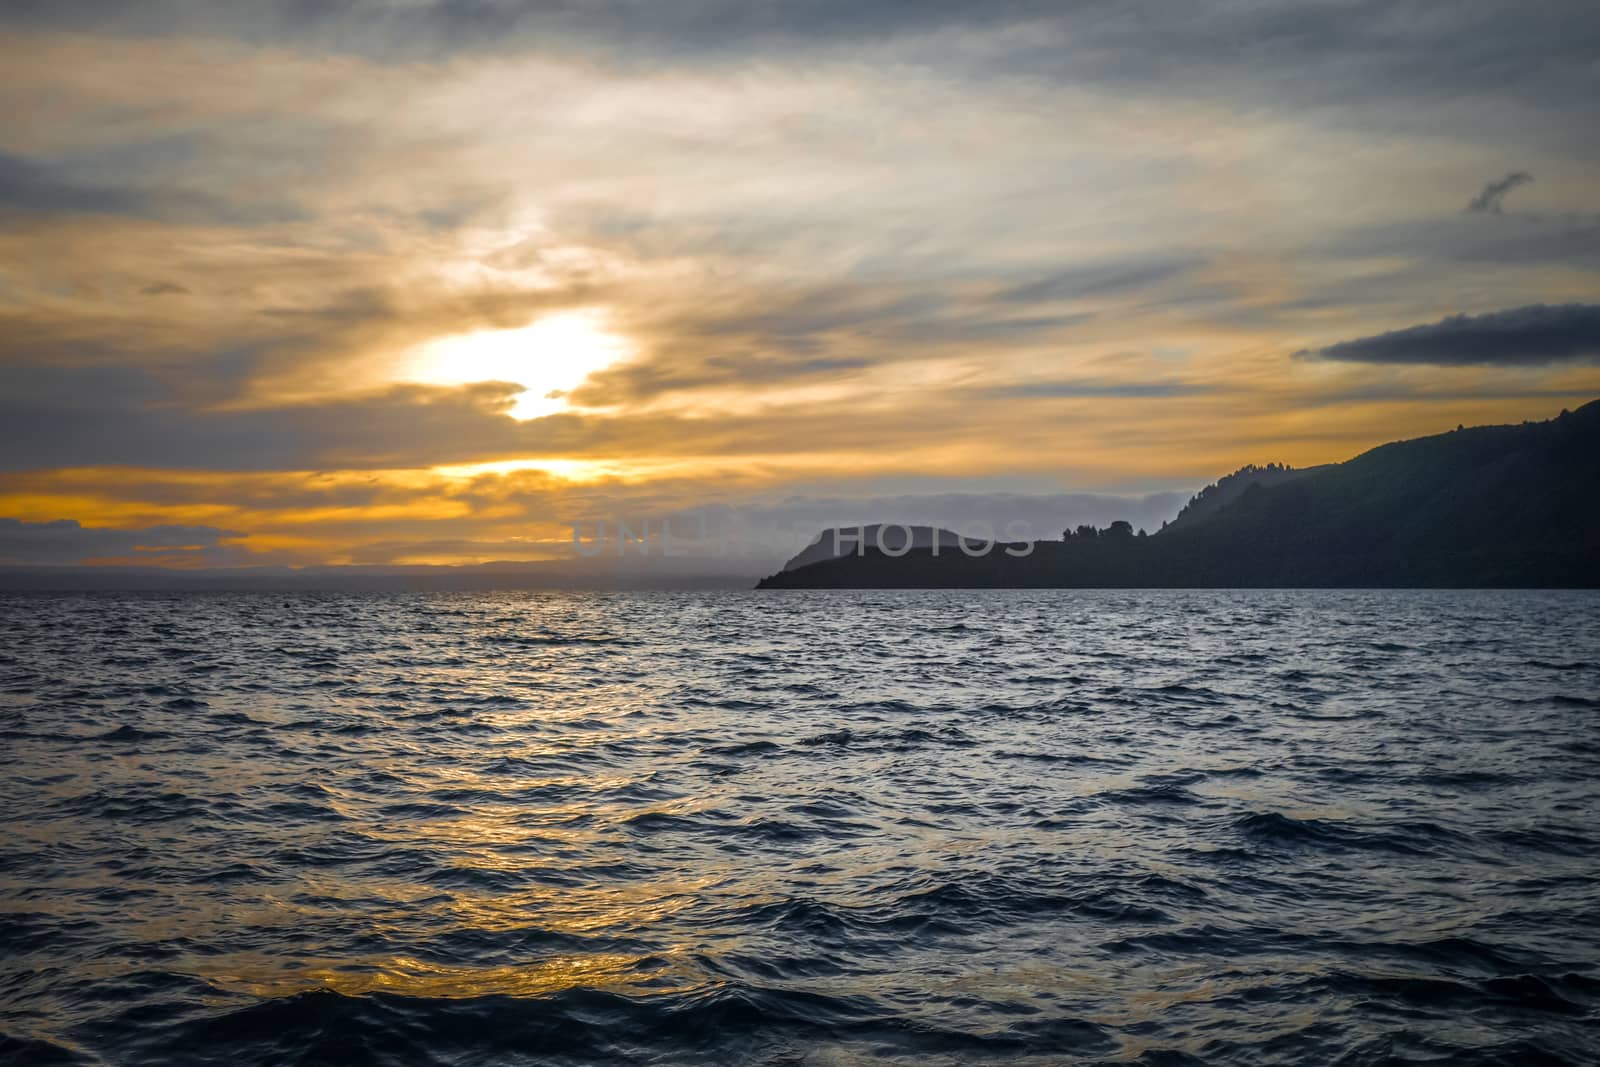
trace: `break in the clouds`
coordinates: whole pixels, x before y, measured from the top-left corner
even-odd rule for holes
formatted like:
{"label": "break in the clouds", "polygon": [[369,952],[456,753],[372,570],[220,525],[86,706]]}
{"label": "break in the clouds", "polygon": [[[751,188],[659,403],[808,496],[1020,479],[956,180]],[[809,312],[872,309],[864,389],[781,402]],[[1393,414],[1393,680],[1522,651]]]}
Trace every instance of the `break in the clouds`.
{"label": "break in the clouds", "polygon": [[[20,3],[0,10],[0,514],[33,524],[73,518],[87,531],[201,527],[249,534],[214,549],[276,562],[473,560],[547,552],[570,517],[722,507],[759,512],[789,498],[887,501],[914,489],[947,504],[953,491],[1180,495],[1246,462],[1322,463],[1441,426],[1542,417],[1600,393],[1565,306],[1592,302],[1600,280],[1594,48],[1600,15],[1592,3],[1222,0],[1201,10],[1165,3],[737,2],[543,4],[471,1]],[[1560,321],[1533,324],[1499,309],[1541,305]]]}
{"label": "break in the clouds", "polygon": [[1532,175],[1522,170],[1506,174],[1503,178],[1487,183],[1481,191],[1469,203],[1466,210],[1470,213],[1483,214],[1503,214],[1503,207],[1505,199],[1511,192],[1520,186],[1534,182]]}
{"label": "break in the clouds", "polygon": [[1336,361],[1401,364],[1531,366],[1567,361],[1600,361],[1600,305],[1569,304],[1557,306],[1535,305],[1479,315],[1454,315],[1436,322],[1336,343],[1301,355]]}

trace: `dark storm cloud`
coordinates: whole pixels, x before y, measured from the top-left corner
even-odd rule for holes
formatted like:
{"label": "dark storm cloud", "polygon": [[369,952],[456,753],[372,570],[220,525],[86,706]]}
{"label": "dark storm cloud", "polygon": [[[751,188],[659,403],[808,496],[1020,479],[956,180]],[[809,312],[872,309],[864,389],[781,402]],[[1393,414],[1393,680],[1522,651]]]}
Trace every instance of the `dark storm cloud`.
{"label": "dark storm cloud", "polygon": [[1478,195],[1471,200],[1466,209],[1469,213],[1488,214],[1502,214],[1504,201],[1510,192],[1522,185],[1535,181],[1530,173],[1518,171],[1509,173],[1500,179],[1487,183]]}
{"label": "dark storm cloud", "polygon": [[152,562],[177,556],[215,561],[221,540],[242,538],[245,534],[213,527],[166,525],[131,530],[83,527],[75,520],[29,522],[0,517],[0,564],[53,565],[72,564],[98,558],[131,558],[150,557]]}
{"label": "dark storm cloud", "polygon": [[1298,352],[1298,356],[1352,362],[1404,364],[1529,366],[1568,361],[1600,361],[1600,305],[1569,304],[1556,306],[1536,305],[1474,316],[1456,315],[1437,322],[1338,343],[1313,351]]}

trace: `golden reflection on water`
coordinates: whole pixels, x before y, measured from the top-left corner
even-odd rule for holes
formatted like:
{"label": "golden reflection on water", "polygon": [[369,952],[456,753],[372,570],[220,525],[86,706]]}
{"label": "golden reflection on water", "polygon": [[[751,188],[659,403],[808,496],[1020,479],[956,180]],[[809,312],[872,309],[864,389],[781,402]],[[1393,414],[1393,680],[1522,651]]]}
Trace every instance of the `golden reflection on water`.
{"label": "golden reflection on water", "polygon": [[202,975],[214,986],[226,992],[273,998],[313,991],[329,991],[350,997],[379,993],[430,999],[467,999],[485,996],[540,997],[579,987],[624,992],[674,993],[697,985],[688,972],[665,957],[599,953],[554,957],[530,963],[474,967],[442,965],[405,957],[350,964],[310,966],[275,971],[262,960],[262,968]]}
{"label": "golden reflection on water", "polygon": [[[526,707],[475,709],[472,723],[494,743],[427,746],[407,740],[407,725],[379,711],[351,710],[395,739],[391,751],[368,754],[362,769],[381,784],[357,789],[348,779],[296,780],[296,798],[320,818],[288,822],[263,833],[261,865],[293,870],[293,879],[188,896],[181,909],[153,909],[128,918],[147,938],[225,943],[238,927],[275,934],[278,945],[299,945],[299,952],[248,950],[186,957],[181,969],[207,982],[217,997],[281,998],[320,990],[351,997],[384,994],[422,999],[541,998],[580,988],[636,995],[682,994],[720,981],[704,959],[761,943],[740,925],[742,913],[795,897],[789,868],[745,865],[729,850],[674,857],[639,841],[655,818],[689,819],[741,830],[749,813],[735,810],[724,791],[681,792],[652,765],[597,771],[575,755],[603,746],[631,746],[636,757],[666,745],[673,733],[600,714],[591,694],[583,705],[530,718]],[[1005,847],[1004,832],[979,824],[956,832],[942,822],[908,819],[850,855],[852,882],[869,886],[893,881],[911,856],[922,866],[942,866]],[[951,980],[938,967],[905,978],[925,988],[1006,1001],[1024,990],[1091,989],[1095,975],[1026,965]],[[208,777],[242,796],[279,793],[295,772],[211,763]],[[811,871],[809,892],[830,898],[835,909],[867,908],[858,921],[873,923],[875,896]],[[1105,854],[1128,845],[1124,835],[1101,825],[1089,839],[1065,829],[1056,831],[1060,846]],[[815,976],[814,990],[843,996],[859,991],[850,976]],[[480,942],[497,947],[474,964],[449,946]],[[483,676],[467,671],[458,688],[468,693]],[[1090,794],[1110,783],[1086,778],[1076,786]],[[628,951],[641,941],[657,947],[651,952]],[[688,737],[705,731],[679,722]]]}
{"label": "golden reflection on water", "polygon": [[[704,904],[705,893],[730,878],[732,869],[702,866],[693,877],[654,877],[633,882],[585,870],[613,851],[624,822],[645,810],[684,815],[705,806],[706,800],[661,801],[648,808],[617,802],[607,794],[635,783],[633,776],[489,778],[462,766],[431,766],[419,774],[419,764],[402,758],[377,769],[414,783],[426,795],[451,796],[453,811],[401,815],[384,812],[385,799],[324,790],[324,804],[339,798],[342,823],[291,835],[294,845],[308,848],[329,832],[418,853],[417,870],[383,874],[302,869],[292,890],[280,886],[248,908],[253,927],[288,929],[349,915],[360,927],[344,933],[403,945],[419,937],[528,934],[531,940],[650,933],[654,941],[677,914]],[[463,999],[485,996],[541,997],[576,988],[657,994],[703,987],[708,977],[687,962],[682,946],[669,946],[647,955],[603,951],[551,954],[562,947],[545,942],[529,948],[526,961],[451,966],[405,955],[337,956],[337,945],[319,944],[302,961],[256,952],[191,960],[189,970],[219,992],[275,998],[318,990],[353,996],[381,993],[420,998]],[[477,804],[465,800],[471,794],[500,797],[523,790],[547,790],[563,797],[552,802],[549,793],[527,805]],[[225,926],[231,919],[203,908],[187,912],[191,923]],[[533,869],[551,881],[515,884]],[[523,747],[516,755],[534,759],[543,753]],[[507,879],[503,889],[492,880],[502,873]]]}

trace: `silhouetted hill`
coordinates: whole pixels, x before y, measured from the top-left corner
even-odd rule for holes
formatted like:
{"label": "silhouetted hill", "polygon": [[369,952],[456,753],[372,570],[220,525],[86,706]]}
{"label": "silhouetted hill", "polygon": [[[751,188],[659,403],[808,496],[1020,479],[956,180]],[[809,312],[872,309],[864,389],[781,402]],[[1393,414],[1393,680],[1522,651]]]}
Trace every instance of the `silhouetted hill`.
{"label": "silhouetted hill", "polygon": [[1236,499],[1246,490],[1257,485],[1272,486],[1296,479],[1310,473],[1327,469],[1327,465],[1300,469],[1278,464],[1269,464],[1264,467],[1249,465],[1223,477],[1199,491],[1164,529],[1180,526],[1191,526],[1214,515]]}
{"label": "silhouetted hill", "polygon": [[825,529],[804,549],[785,563],[782,570],[792,570],[858,551],[863,541],[869,546],[875,546],[895,555],[907,549],[931,548],[936,541],[942,547],[954,549],[962,540],[950,531],[929,526],[872,524],[856,528],[841,527]]}
{"label": "silhouetted hill", "polygon": [[914,551],[894,559],[874,551],[799,568],[764,579],[760,587],[1600,587],[1600,401],[1546,422],[1473,428],[1381,446],[1344,463],[1278,476],[1244,479],[1241,489],[1151,537],[1133,537],[1125,527],[1060,541],[996,549],[976,559],[963,553]]}

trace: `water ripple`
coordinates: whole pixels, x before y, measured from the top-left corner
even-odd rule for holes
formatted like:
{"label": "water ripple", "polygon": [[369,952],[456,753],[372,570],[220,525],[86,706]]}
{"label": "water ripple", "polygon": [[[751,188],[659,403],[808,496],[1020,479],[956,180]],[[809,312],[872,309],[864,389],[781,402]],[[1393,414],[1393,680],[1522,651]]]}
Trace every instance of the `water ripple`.
{"label": "water ripple", "polygon": [[1588,593],[1104,591],[741,594],[144,595],[0,597],[0,1062],[100,1064],[854,1063],[1600,1063],[1600,777],[1600,598]]}

